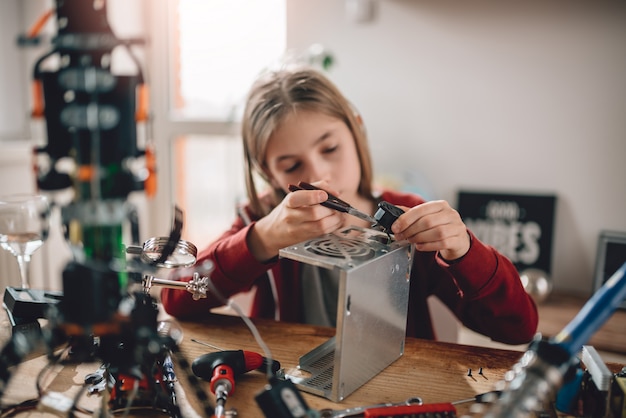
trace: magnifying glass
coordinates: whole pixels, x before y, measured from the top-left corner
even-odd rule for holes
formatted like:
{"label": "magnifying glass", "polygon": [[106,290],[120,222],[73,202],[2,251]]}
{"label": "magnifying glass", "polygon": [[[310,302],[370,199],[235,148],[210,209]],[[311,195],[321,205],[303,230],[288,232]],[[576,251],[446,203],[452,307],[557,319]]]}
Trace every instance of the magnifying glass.
{"label": "magnifying glass", "polygon": [[144,242],[142,246],[135,246],[131,245],[126,247],[126,253],[129,254],[139,255],[141,260],[145,263],[160,268],[178,268],[189,267],[195,264],[197,256],[197,247],[189,241],[179,240],[170,256],[164,262],[158,262],[169,240],[169,237],[153,237]]}

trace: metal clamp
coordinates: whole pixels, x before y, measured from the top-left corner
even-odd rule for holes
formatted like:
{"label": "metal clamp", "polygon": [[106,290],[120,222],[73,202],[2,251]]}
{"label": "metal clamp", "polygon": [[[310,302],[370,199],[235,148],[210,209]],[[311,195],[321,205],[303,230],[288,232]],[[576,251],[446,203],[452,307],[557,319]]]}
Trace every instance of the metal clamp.
{"label": "metal clamp", "polygon": [[191,293],[194,300],[198,300],[207,297],[207,292],[209,285],[209,277],[205,276],[201,277],[199,273],[195,272],[189,282],[161,279],[147,275],[143,279],[143,286],[145,293],[149,292],[152,286],[156,284],[162,287],[176,289],[183,289]]}
{"label": "metal clamp", "polygon": [[197,253],[197,247],[190,242],[183,240],[179,240],[171,255],[164,262],[158,262],[165,247],[169,241],[169,237],[153,237],[144,242],[143,246],[135,246],[131,245],[126,247],[126,253],[129,254],[139,255],[141,260],[145,263],[149,265],[161,268],[174,268],[189,267],[195,264]]}

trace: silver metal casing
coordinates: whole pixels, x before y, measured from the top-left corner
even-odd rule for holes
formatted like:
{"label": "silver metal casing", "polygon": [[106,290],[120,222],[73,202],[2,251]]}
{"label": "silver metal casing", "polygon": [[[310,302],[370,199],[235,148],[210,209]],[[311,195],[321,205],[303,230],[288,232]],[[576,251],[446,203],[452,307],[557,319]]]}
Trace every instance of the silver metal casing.
{"label": "silver metal casing", "polygon": [[339,270],[339,287],[335,336],[300,358],[299,369],[308,372],[307,377],[286,374],[301,390],[339,402],[386,368],[403,354],[406,328],[411,268],[413,256],[413,246],[405,241],[399,242],[391,240],[386,234],[376,230],[351,226],[334,233],[279,250],[279,256],[327,269]]}

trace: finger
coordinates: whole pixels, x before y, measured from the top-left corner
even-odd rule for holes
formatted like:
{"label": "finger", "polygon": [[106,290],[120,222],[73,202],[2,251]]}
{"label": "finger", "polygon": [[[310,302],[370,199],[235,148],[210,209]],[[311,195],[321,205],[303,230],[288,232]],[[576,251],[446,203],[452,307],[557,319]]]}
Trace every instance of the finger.
{"label": "finger", "polygon": [[[284,199],[282,205],[284,209],[284,213],[281,217],[287,222],[294,225],[309,223],[305,226],[314,229],[319,229],[321,226],[314,224],[327,217],[337,216],[339,213],[332,209],[319,204],[325,200],[319,198],[327,196],[326,192],[317,190],[298,190],[287,195]],[[326,222],[337,223],[341,221],[337,218]],[[327,229],[326,225],[322,225],[322,228]]]}
{"label": "finger", "polygon": [[285,206],[291,208],[299,208],[309,206],[317,205],[327,200],[328,199],[328,195],[325,191],[321,190],[298,190],[288,194],[284,199]]}
{"label": "finger", "polygon": [[454,242],[464,234],[465,234],[465,228],[459,228],[454,224],[440,224],[429,229],[419,231],[415,233],[406,233],[404,238],[417,245],[420,246],[420,249],[429,250],[435,250],[447,248],[454,246]]}
{"label": "finger", "polygon": [[[458,235],[459,236],[464,234],[466,230],[465,226],[457,212],[451,208],[448,210],[442,210],[424,215],[416,219],[405,228],[398,233],[401,237],[417,244],[423,244],[431,242],[439,242]],[[411,220],[404,218],[403,223]],[[415,213],[410,214],[415,217]]]}
{"label": "finger", "polygon": [[309,215],[302,218],[297,221],[292,218],[290,223],[291,227],[291,234],[301,237],[300,240],[313,238],[325,234],[333,232],[342,228],[345,222],[343,214],[337,212],[326,208],[320,207],[325,210],[325,215],[317,216],[311,209],[299,209],[298,211]]}
{"label": "finger", "polygon": [[[404,214],[401,215],[392,226],[392,231],[397,234],[405,234],[409,233],[408,229],[413,228],[412,235],[423,229],[428,229],[428,223],[424,224],[425,220],[427,221],[431,220],[430,215],[439,214],[450,208],[446,201],[430,201],[411,208],[407,208]],[[415,227],[419,227],[419,229],[415,231]]]}
{"label": "finger", "polygon": [[324,180],[312,183],[311,184],[327,192],[336,196],[340,195],[338,190],[332,188],[330,184],[325,180]]}
{"label": "finger", "polygon": [[447,201],[440,200],[436,201],[431,201],[423,203],[412,208],[410,210],[413,216],[417,219],[432,214],[444,211],[451,208],[450,207]]}

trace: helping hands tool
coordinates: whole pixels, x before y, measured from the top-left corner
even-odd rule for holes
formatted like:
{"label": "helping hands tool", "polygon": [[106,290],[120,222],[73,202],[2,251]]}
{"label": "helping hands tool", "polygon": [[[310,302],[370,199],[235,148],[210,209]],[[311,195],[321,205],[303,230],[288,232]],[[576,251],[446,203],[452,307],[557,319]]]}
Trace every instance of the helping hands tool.
{"label": "helping hands tool", "polygon": [[355,208],[348,203],[340,199],[327,191],[306,182],[299,182],[298,185],[289,185],[289,190],[292,192],[299,190],[320,190],[325,191],[328,195],[328,199],[320,204],[324,206],[359,218],[367,221],[371,223],[373,228],[380,227],[388,234],[391,232],[391,226],[404,211],[398,207],[391,204],[385,201],[378,203],[378,209],[375,214],[371,216]]}

